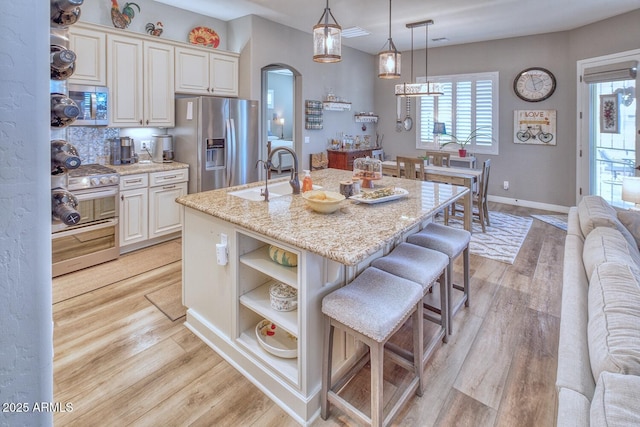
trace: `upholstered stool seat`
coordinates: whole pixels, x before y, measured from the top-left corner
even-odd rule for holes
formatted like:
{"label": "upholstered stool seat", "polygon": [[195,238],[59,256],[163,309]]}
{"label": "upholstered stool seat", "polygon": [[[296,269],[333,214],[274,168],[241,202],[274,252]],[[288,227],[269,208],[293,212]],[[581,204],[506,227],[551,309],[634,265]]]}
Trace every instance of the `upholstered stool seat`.
{"label": "upholstered stool seat", "polygon": [[[448,295],[448,323],[449,333],[452,333],[452,317],[461,308],[463,304],[468,307],[470,302],[469,283],[469,245],[471,237],[471,233],[465,230],[457,229],[451,227],[433,223],[429,223],[423,230],[408,237],[406,242],[416,245],[435,250],[443,253],[449,257],[449,263],[447,269],[447,273],[449,284],[447,291]],[[453,283],[453,266],[455,259],[461,254],[463,254],[463,287]],[[452,289],[462,290],[463,294],[462,298],[454,305],[452,299]]]}
{"label": "upholstered stool seat", "polygon": [[[429,343],[425,343],[425,349],[423,353],[423,364],[426,362],[435,348],[437,342],[441,339],[447,343],[447,327],[448,291],[447,269],[449,262],[449,257],[441,252],[420,246],[407,243],[400,243],[391,253],[372,262],[371,266],[417,283],[421,285],[425,294],[430,290],[436,281],[440,280],[440,305],[445,310],[439,310],[435,307],[424,304],[424,308],[428,310],[423,313],[424,318],[442,326],[442,327]],[[439,319],[430,314],[434,311],[440,314]]]}
{"label": "upholstered stool seat", "polygon": [[[421,354],[423,345],[423,334],[422,307],[423,289],[421,285],[370,266],[347,285],[325,296],[322,301],[322,311],[324,315],[324,330],[321,403],[321,417],[327,419],[329,412],[329,403],[333,404],[361,422],[375,426],[387,425],[400,409],[414,393],[422,395],[423,386],[421,357],[414,357],[410,360],[392,357],[391,360],[411,372],[411,379],[398,400],[385,416],[384,412],[383,387],[384,345],[393,334],[398,331],[409,317],[413,317],[413,355]],[[331,370],[333,347],[333,335],[335,327],[344,330],[369,347],[369,352],[359,361],[355,361],[343,377],[332,380]],[[340,396],[338,392],[358,371],[366,362],[366,357],[370,357],[371,371],[371,416],[369,417]]]}

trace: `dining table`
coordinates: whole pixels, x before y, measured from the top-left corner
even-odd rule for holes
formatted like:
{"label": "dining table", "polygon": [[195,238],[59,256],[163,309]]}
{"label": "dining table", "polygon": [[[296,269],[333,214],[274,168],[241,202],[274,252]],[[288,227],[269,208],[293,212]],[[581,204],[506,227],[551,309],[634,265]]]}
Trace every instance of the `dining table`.
{"label": "dining table", "polygon": [[[467,214],[471,208],[471,194],[477,191],[483,172],[479,169],[439,166],[429,165],[427,160],[425,160],[424,170],[425,174],[425,180],[428,181],[462,186],[466,187],[470,190],[467,196],[461,200],[463,209],[465,213],[463,223],[466,230],[471,231],[471,215]],[[383,175],[392,176],[397,176],[397,161],[384,161],[382,164],[382,171]],[[403,165],[401,163],[401,170]]]}

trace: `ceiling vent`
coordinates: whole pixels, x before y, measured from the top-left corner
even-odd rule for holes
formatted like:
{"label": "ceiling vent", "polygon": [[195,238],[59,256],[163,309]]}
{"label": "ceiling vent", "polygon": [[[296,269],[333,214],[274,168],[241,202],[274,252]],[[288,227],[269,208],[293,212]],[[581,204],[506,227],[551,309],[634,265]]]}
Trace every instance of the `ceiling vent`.
{"label": "ceiling vent", "polygon": [[356,26],[354,27],[347,28],[342,30],[342,37],[345,38],[353,38],[358,37],[367,36],[371,34],[369,31],[365,30],[362,28]]}

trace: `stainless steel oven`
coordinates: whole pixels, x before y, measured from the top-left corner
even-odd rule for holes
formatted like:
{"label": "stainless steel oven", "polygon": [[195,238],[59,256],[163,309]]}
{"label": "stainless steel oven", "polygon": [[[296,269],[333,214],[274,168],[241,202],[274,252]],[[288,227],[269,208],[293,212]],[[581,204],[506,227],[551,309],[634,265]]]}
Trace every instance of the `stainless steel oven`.
{"label": "stainless steel oven", "polygon": [[119,176],[113,169],[98,165],[82,165],[77,169],[69,170],[67,188],[78,200],[77,210],[81,216],[81,220],[76,224],[69,226],[58,220],[52,221],[52,255],[53,277],[115,259],[119,256],[118,222],[119,190]]}

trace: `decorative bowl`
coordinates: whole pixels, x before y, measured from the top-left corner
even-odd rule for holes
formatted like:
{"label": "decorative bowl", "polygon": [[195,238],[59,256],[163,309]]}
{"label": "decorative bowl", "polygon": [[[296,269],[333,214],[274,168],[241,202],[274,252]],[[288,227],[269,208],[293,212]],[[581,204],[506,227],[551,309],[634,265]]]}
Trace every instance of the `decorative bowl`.
{"label": "decorative bowl", "polygon": [[296,358],[298,353],[297,348],[297,338],[270,321],[265,319],[257,323],[255,332],[258,341],[262,348],[273,355],[284,358]]}
{"label": "decorative bowl", "polygon": [[284,266],[289,267],[296,267],[298,262],[296,254],[286,250],[274,245],[269,245],[269,257],[275,262]]}
{"label": "decorative bowl", "polygon": [[296,309],[298,304],[297,301],[297,290],[294,288],[283,283],[277,282],[271,285],[269,289],[270,299],[270,304],[272,308],[278,311],[291,311]]}
{"label": "decorative bowl", "polygon": [[302,196],[305,200],[308,206],[315,211],[321,213],[332,213],[339,209],[345,199],[345,196],[337,192],[322,190],[314,190],[302,193]]}

